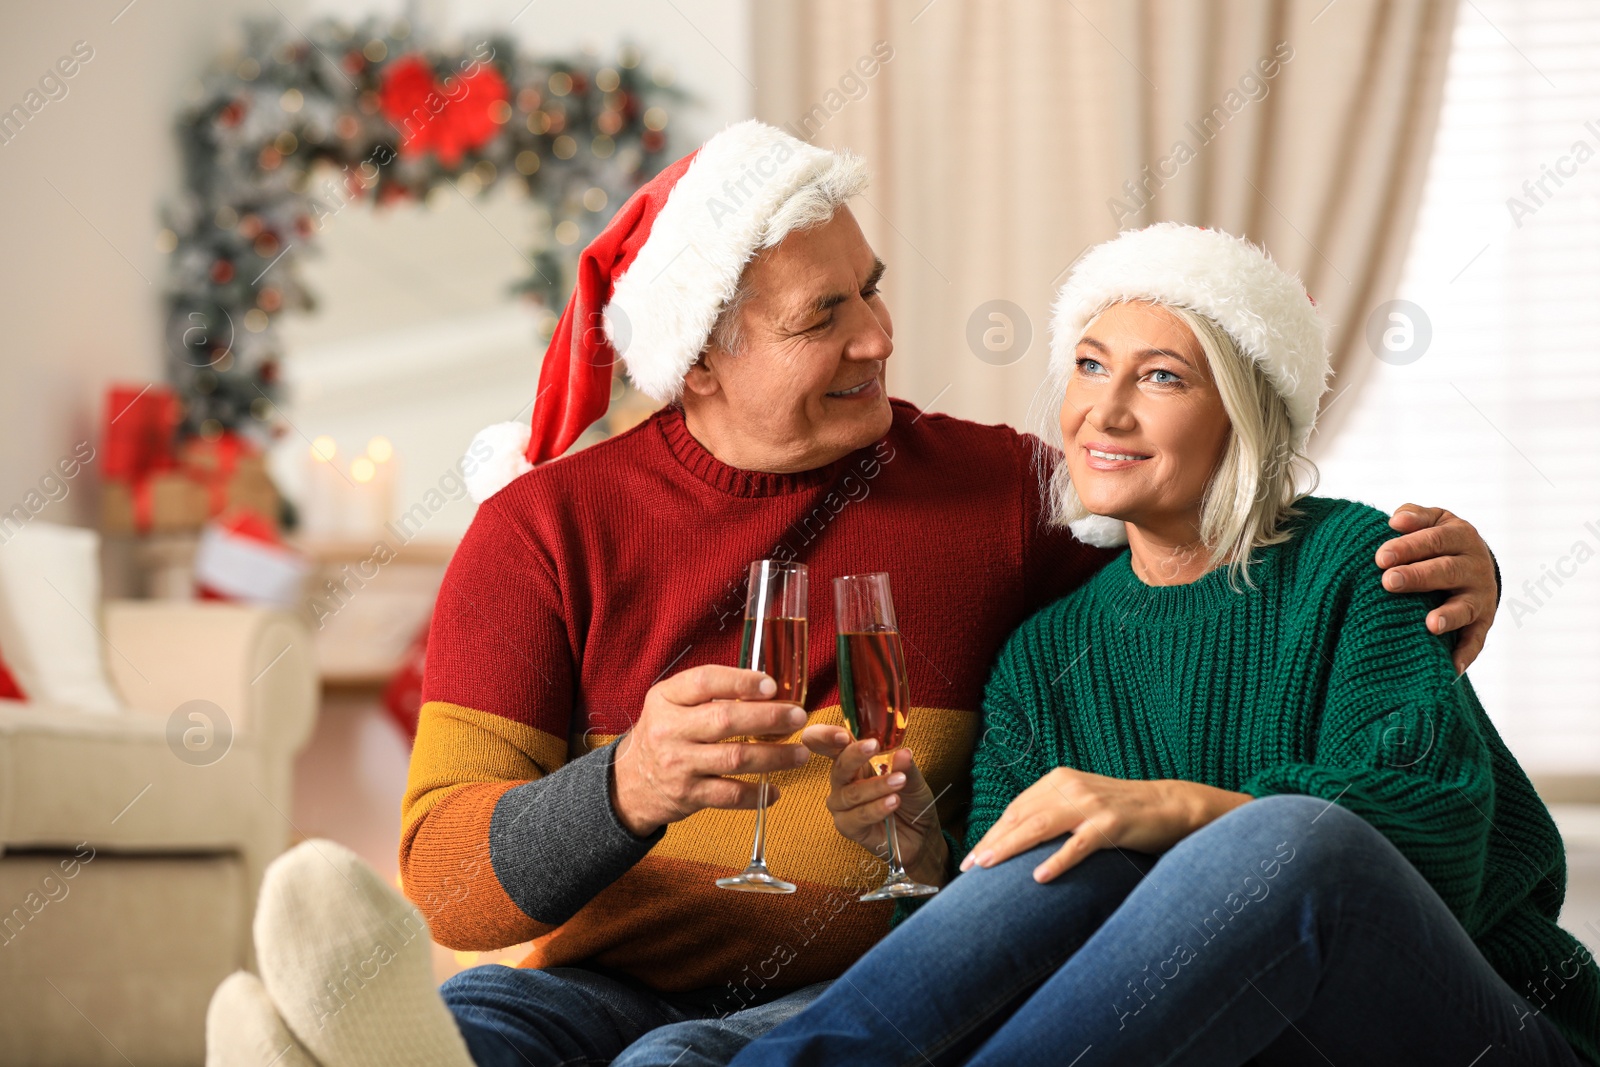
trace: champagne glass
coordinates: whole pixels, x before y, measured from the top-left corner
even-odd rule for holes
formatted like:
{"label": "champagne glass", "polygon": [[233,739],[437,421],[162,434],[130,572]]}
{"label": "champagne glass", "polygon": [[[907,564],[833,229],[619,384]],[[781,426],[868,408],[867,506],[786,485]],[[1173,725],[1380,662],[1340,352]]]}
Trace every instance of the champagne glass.
{"label": "champagne glass", "polygon": [[[876,739],[881,753],[872,759],[875,773],[888,773],[892,753],[901,746],[909,707],[909,688],[903,652],[886,572],[834,578],[838,650],[838,672],[843,714],[857,740]],[[859,898],[862,902],[937,894],[939,888],[915,882],[903,868],[896,830],[895,812],[885,820],[890,866],[885,884]]]}
{"label": "champagne glass", "polygon": [[[740,667],[765,672],[778,686],[771,701],[793,703],[804,708],[808,681],[808,645],[807,612],[808,572],[804,564],[762,559],[750,565],[740,656]],[[741,874],[716,880],[719,887],[747,892],[787,894],[795,892],[797,886],[769,874],[765,857],[765,825],[769,783],[766,772],[759,777],[755,835],[750,864]]]}

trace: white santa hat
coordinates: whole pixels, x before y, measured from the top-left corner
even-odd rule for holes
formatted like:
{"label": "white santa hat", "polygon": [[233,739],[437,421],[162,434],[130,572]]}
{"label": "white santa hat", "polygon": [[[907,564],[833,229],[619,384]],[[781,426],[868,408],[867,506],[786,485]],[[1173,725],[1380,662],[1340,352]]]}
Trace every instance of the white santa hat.
{"label": "white santa hat", "polygon": [[[1072,371],[1076,346],[1089,324],[1111,304],[1137,299],[1187,309],[1215,321],[1263,372],[1287,406],[1295,448],[1305,450],[1330,373],[1327,327],[1299,279],[1275,264],[1265,251],[1243,239],[1223,232],[1165,221],[1139,230],[1127,231],[1089,251],[1078,261],[1052,307],[1050,376],[1057,385],[1064,383]],[[1123,522],[1103,516],[1092,516],[1070,524],[1077,538],[1104,548],[1126,542]]]}
{"label": "white santa hat", "polygon": [[669,166],[633,195],[581,255],[575,288],[546,351],[530,423],[499,423],[484,429],[474,440],[466,483],[474,501],[483,501],[540,462],[560,455],[607,409],[613,365],[619,357],[637,388],[663,404],[678,399],[685,375],[703,351],[722,307],[734,294],[744,268],[760,249],[777,244],[790,230],[818,220],[804,210],[786,209],[802,190],[815,187],[828,205],[840,204],[866,187],[866,165],[852,154],[821,149],[754,119],[728,126],[693,153]]}

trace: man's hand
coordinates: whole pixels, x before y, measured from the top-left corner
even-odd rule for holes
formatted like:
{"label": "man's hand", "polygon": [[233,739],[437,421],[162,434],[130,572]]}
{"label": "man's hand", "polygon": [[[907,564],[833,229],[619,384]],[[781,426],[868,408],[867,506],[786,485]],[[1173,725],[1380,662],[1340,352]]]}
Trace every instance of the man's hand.
{"label": "man's hand", "polygon": [[1011,801],[1003,815],[976,844],[960,866],[964,872],[974,866],[987,868],[1070,831],[1067,842],[1033,871],[1036,882],[1050,882],[1096,850],[1118,847],[1153,854],[1162,853],[1196,830],[1253,798],[1249,795],[1182,780],[1123,780],[1061,767],[1047,773]]}
{"label": "man's hand", "polygon": [[[773,680],[761,672],[705,664],[679,673],[656,684],[647,693],[639,719],[620,742],[613,768],[612,805],[622,823],[634,834],[646,837],[662,826],[705,808],[754,809],[760,786],[725,776],[791,770],[811,757],[803,745],[728,741],[738,736],[788,736],[805,723],[807,713],[797,705],[763,700],[777,692]],[[768,786],[768,804],[777,799],[777,788]]]}
{"label": "man's hand", "polygon": [[1436,635],[1459,630],[1453,661],[1457,674],[1463,673],[1482,650],[1498,604],[1498,590],[1493,559],[1488,546],[1471,524],[1444,510],[1409,504],[1402,504],[1390,518],[1390,526],[1405,535],[1381,544],[1376,556],[1377,565],[1384,569],[1383,586],[1391,592],[1445,591],[1453,595],[1426,617],[1427,628]]}
{"label": "man's hand", "polygon": [[855,741],[847,730],[838,727],[819,725],[806,728],[800,739],[809,750],[833,761],[827,806],[840,833],[883,858],[888,859],[885,822],[892,813],[896,818],[896,834],[904,867],[915,880],[935,886],[944,884],[948,853],[934,805],[935,798],[908,749],[900,749],[890,756],[887,773],[876,774],[869,760],[878,750],[877,741]]}

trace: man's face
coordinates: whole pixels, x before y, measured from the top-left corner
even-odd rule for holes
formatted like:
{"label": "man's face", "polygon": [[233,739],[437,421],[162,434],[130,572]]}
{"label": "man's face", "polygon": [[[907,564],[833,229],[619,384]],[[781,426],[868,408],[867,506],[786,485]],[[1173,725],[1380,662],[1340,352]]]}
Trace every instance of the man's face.
{"label": "man's face", "polygon": [[758,255],[747,267],[742,282],[752,293],[741,309],[739,351],[724,351],[714,343],[685,379],[684,408],[690,431],[725,463],[748,470],[791,472],[821,467],[884,436],[893,421],[885,384],[886,362],[892,352],[892,323],[877,286],[884,270],[848,209],[842,207],[828,223],[788,235],[779,245]]}

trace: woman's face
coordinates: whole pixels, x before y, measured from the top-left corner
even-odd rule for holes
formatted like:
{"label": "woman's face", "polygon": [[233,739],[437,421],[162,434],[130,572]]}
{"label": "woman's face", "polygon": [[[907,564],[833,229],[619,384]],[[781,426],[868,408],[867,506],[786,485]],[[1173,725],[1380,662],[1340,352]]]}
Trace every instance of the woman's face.
{"label": "woman's face", "polygon": [[1077,345],[1060,417],[1065,459],[1074,486],[1087,509],[1187,542],[1198,536],[1200,508],[1205,488],[1220,460],[1228,440],[1230,422],[1200,344],[1190,329],[1170,310],[1144,301],[1114,304],[1092,322]]}

